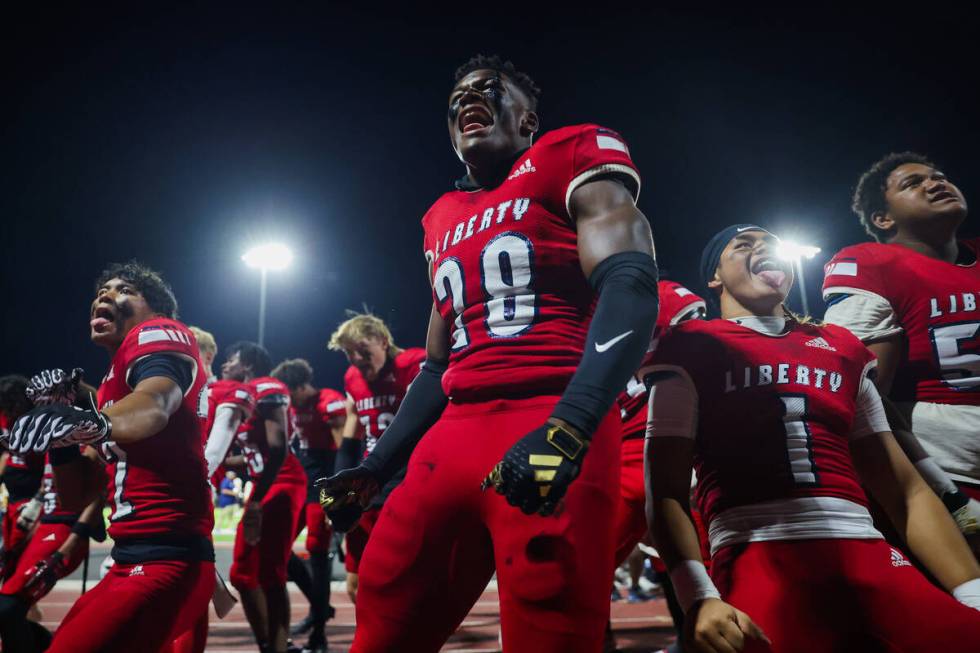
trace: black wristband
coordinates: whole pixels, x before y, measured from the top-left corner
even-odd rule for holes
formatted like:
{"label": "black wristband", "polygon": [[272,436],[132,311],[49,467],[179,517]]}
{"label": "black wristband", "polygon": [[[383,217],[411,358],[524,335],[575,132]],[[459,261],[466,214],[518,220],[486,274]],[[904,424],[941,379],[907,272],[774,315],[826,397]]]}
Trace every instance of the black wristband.
{"label": "black wristband", "polygon": [[48,454],[50,463],[53,467],[67,464],[83,458],[80,447],[76,445],[71,445],[64,447],[49,449]]}
{"label": "black wristband", "polygon": [[591,437],[619,394],[623,391],[629,378],[639,367],[650,343],[659,310],[658,272],[655,260],[648,254],[637,252],[622,252],[606,258],[595,269],[589,280],[600,296],[589,328],[581,363],[551,415],[570,424],[586,438]]}
{"label": "black wristband", "polygon": [[950,514],[954,513],[965,506],[969,503],[969,496],[958,489],[954,492],[947,492],[942,495],[941,500]]}
{"label": "black wristband", "polygon": [[87,539],[91,538],[92,533],[92,529],[90,525],[84,522],[80,521],[76,521],[71,528],[71,532],[83,538]]}
{"label": "black wristband", "polygon": [[355,438],[343,438],[336,456],[334,473],[338,473],[346,469],[352,468],[356,466],[361,462],[362,456],[362,441]]}

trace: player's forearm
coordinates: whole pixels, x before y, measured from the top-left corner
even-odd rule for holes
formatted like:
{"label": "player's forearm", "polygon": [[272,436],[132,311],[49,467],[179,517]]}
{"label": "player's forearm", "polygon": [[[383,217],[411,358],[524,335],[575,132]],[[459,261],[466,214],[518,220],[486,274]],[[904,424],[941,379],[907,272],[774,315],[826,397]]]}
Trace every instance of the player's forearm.
{"label": "player's forearm", "polygon": [[241,412],[232,406],[222,405],[216,409],[214,424],[208,436],[204,454],[209,478],[213,475],[219,466],[230,446],[236,431],[241,422]]}
{"label": "player's forearm", "polygon": [[446,368],[444,363],[427,358],[418,375],[409,387],[396,415],[363,464],[371,470],[379,485],[383,485],[396,473],[406,465],[413,450],[424,434],[436,421],[442,413],[448,401],[441,384],[442,375]]}
{"label": "player's forearm", "polygon": [[619,392],[639,366],[646,351],[657,319],[659,305],[656,263],[648,253],[626,252],[612,256],[598,265],[589,281],[600,295],[586,340],[585,351],[578,368],[551,416],[570,425],[582,436],[590,438],[612,406]]}
{"label": "player's forearm", "polygon": [[252,501],[261,501],[275,480],[286,457],[286,450],[284,446],[270,446],[267,453],[263,470],[259,477],[255,482],[255,486],[249,500]]}
{"label": "player's forearm", "polygon": [[[939,499],[922,480],[907,498],[903,534],[911,551],[947,591],[951,591],[963,583],[980,577],[980,567],[952,518]],[[898,514],[892,522],[900,525],[903,515]]]}
{"label": "player's forearm", "polygon": [[648,521],[651,525],[650,531],[658,552],[669,570],[687,559],[703,563],[697,532],[684,501],[671,497],[655,497],[648,506]]}
{"label": "player's forearm", "polygon": [[170,401],[158,395],[134,390],[132,393],[103,411],[110,418],[112,425],[111,439],[115,442],[121,444],[135,443],[153,436],[162,431],[166,426],[172,414],[178,406],[172,406]]}
{"label": "player's forearm", "polygon": [[341,434],[343,439],[350,439],[357,438],[360,424],[353,400],[348,400],[345,405],[346,407],[346,419],[343,426]]}

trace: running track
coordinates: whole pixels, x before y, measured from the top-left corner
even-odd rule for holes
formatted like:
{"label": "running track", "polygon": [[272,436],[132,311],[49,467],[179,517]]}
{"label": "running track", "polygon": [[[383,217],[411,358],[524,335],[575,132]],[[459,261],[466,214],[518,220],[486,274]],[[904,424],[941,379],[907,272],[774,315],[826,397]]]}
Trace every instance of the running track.
{"label": "running track", "polygon": [[[663,599],[656,599],[647,603],[633,604],[618,602],[612,604],[612,617],[619,650],[631,653],[649,653],[666,645],[673,640],[670,620]],[[491,584],[452,639],[443,650],[457,653],[472,652],[499,651],[498,636],[499,619],[496,592]],[[207,651],[211,653],[227,653],[257,650],[255,646],[240,606],[235,609],[224,621],[217,621],[213,614]],[[348,652],[354,628],[354,609],[340,583],[335,582],[331,601],[337,611],[336,617],[327,625],[331,653]],[[54,630],[80,592],[80,581],[67,580],[59,584],[51,594],[42,601],[43,623],[48,629]],[[291,586],[292,614],[295,621],[305,616],[307,605],[298,590]]]}

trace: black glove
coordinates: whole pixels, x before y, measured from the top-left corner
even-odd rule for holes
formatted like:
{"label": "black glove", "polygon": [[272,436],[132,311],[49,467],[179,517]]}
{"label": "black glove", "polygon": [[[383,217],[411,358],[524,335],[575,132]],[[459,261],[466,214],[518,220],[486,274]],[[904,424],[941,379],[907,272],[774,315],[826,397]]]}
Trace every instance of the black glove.
{"label": "black glove", "polygon": [[94,404],[94,399],[90,398],[91,409],[84,409],[56,404],[36,407],[18,419],[8,433],[8,449],[24,454],[32,452],[42,453],[49,449],[81,444],[92,444],[108,439],[111,434],[111,422],[106,415],[97,410]]}
{"label": "black glove", "polygon": [[374,471],[362,463],[356,467],[344,470],[328,478],[321,478],[314,482],[319,491],[319,502],[336,532],[346,532],[354,526],[379,490],[379,485]]}
{"label": "black glove", "polygon": [[570,483],[578,476],[589,442],[560,426],[545,424],[518,440],[508,451],[483,482],[481,489],[485,490],[492,485],[497,493],[504,495],[508,503],[519,508],[526,514],[538,513],[543,516],[552,514],[565,494]]}
{"label": "black glove", "polygon": [[84,373],[82,368],[74,368],[69,375],[59,367],[42,371],[32,377],[25,391],[28,398],[37,406],[43,406],[55,404],[68,405],[73,404]]}

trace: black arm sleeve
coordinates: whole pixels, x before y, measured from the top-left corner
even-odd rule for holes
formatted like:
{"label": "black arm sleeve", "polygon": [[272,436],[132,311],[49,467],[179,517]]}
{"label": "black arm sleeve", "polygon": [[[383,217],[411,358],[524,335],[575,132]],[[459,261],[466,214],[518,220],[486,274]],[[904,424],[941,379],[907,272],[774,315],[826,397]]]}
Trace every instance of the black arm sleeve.
{"label": "black arm sleeve", "polygon": [[141,381],[145,379],[160,376],[169,378],[178,384],[184,394],[189,390],[194,380],[193,364],[185,358],[176,354],[164,353],[155,353],[144,357],[137,361],[129,371],[128,380],[129,386],[134,388]]}
{"label": "black arm sleeve", "polygon": [[375,477],[379,485],[383,486],[406,465],[413,450],[426,431],[435,423],[449,401],[442,388],[442,377],[447,365],[427,358],[419,373],[410,385],[394,419],[378,440],[372,452],[362,463]]}
{"label": "black arm sleeve", "polygon": [[589,280],[598,293],[599,298],[587,336],[584,355],[573,377],[552,415],[569,423],[589,439],[633,373],[637,370],[649,345],[659,311],[658,272],[655,260],[648,254],[637,252],[625,252],[612,255],[601,262],[595,269]]}
{"label": "black arm sleeve", "polygon": [[358,439],[344,437],[337,452],[335,463],[335,473],[351,468],[356,467],[362,458],[362,441]]}

